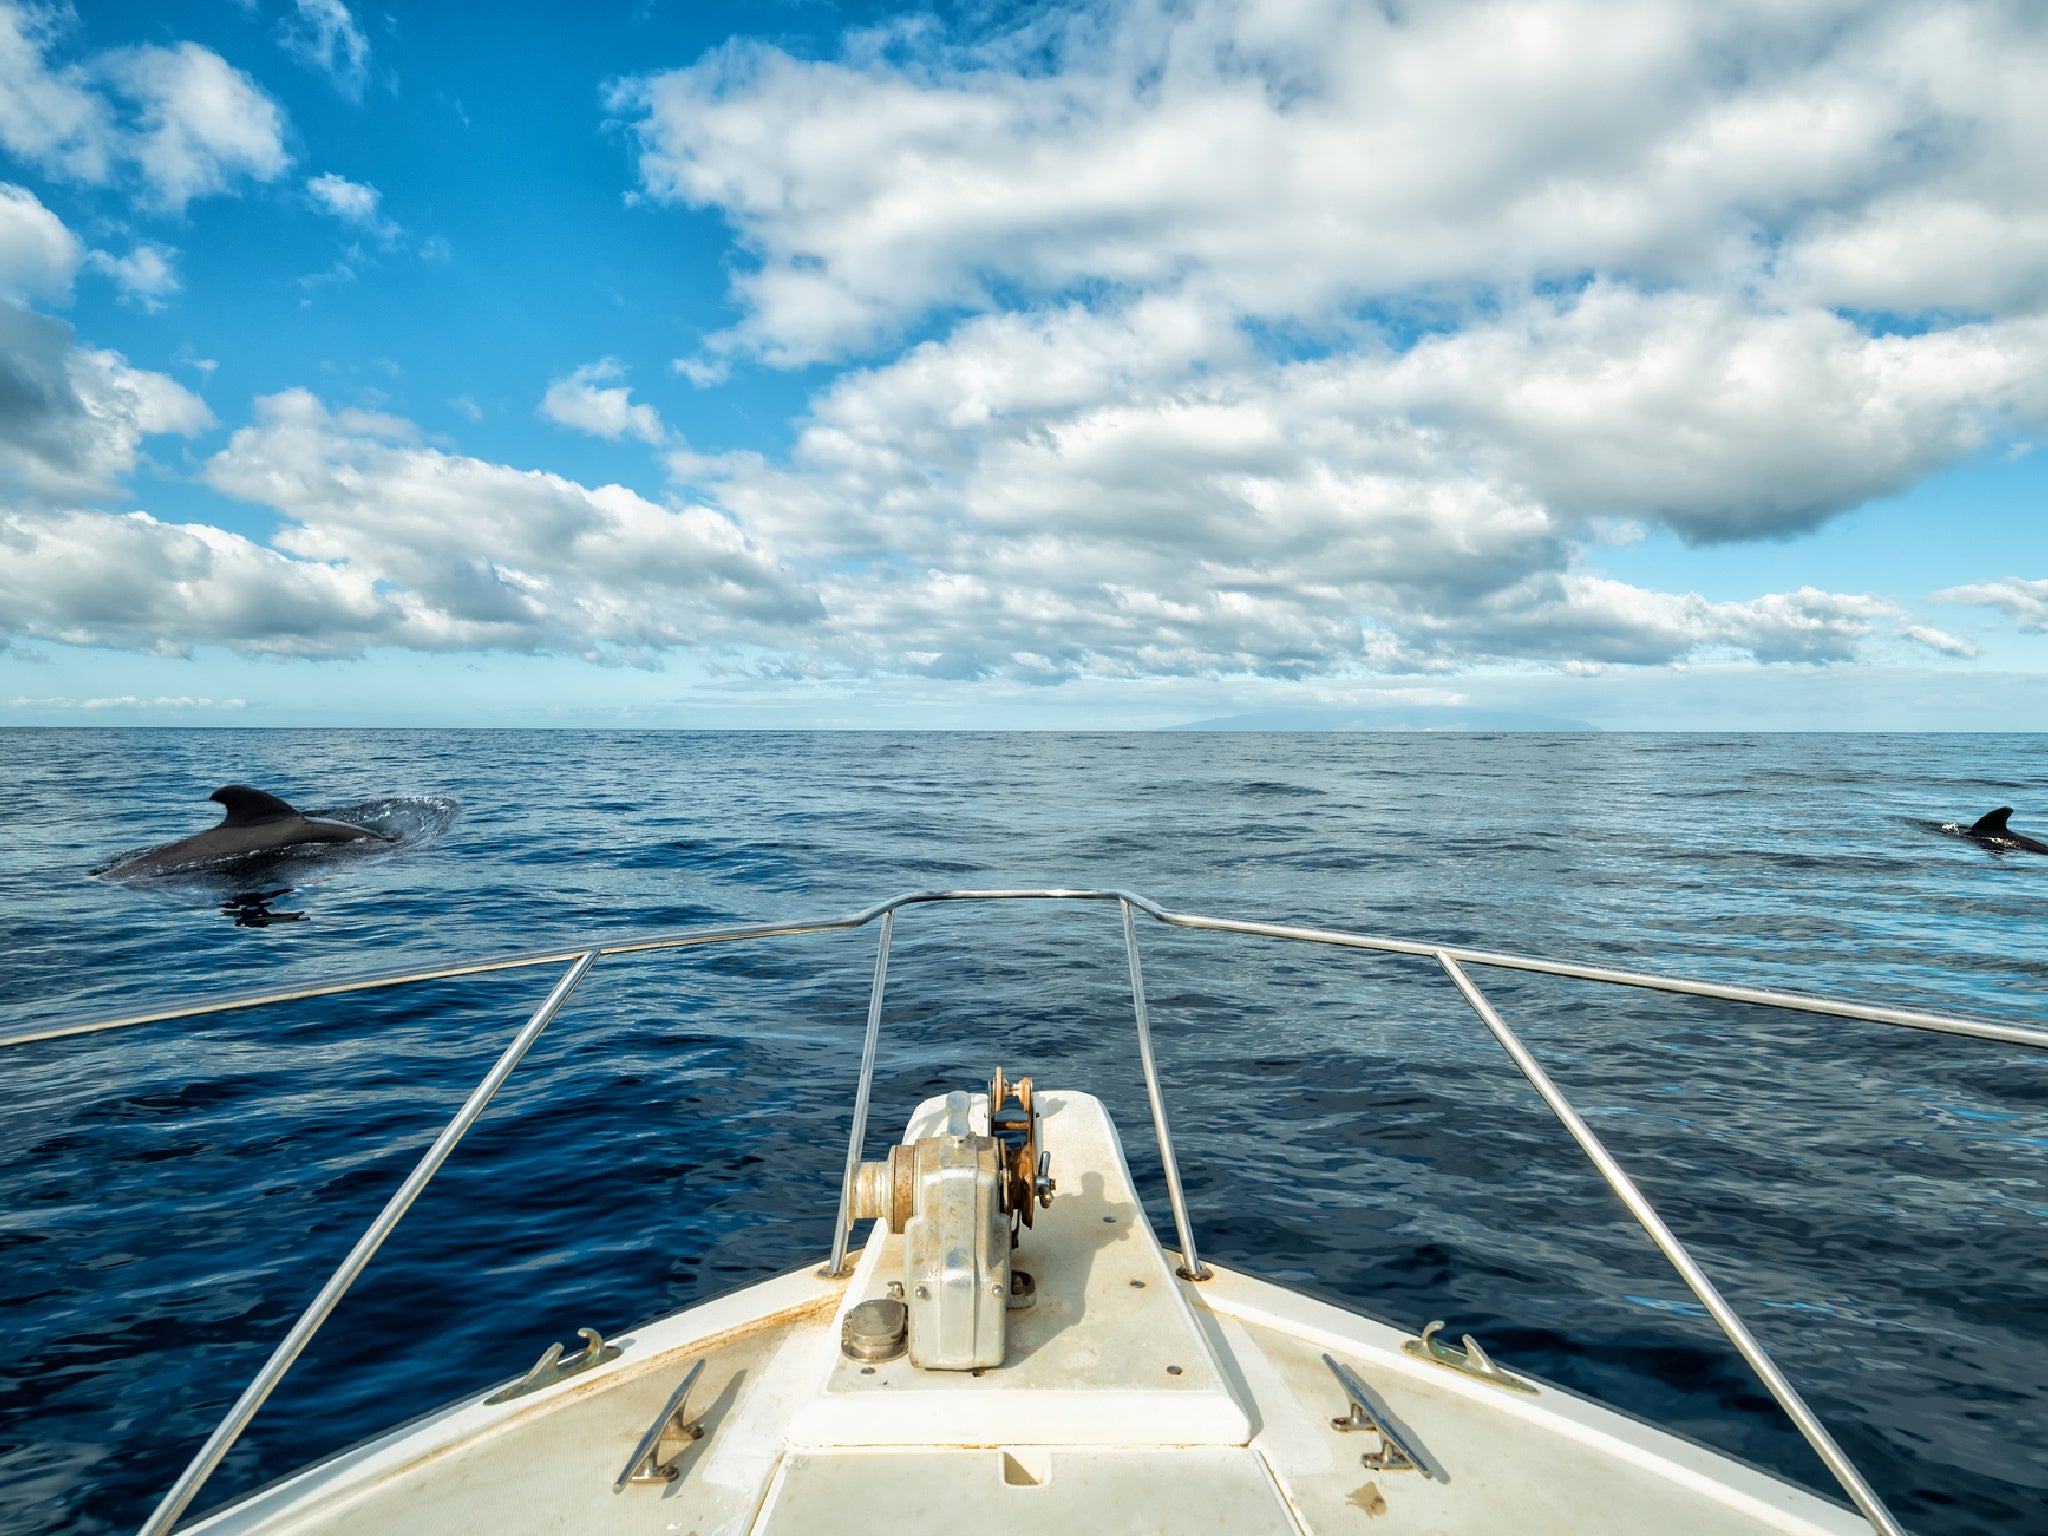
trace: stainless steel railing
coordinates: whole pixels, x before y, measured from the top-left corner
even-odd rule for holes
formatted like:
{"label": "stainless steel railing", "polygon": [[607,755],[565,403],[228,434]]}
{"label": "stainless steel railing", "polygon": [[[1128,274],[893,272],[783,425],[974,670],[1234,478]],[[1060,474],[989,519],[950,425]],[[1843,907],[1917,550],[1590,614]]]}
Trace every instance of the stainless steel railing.
{"label": "stainless steel railing", "polygon": [[828,1272],[844,1273],[853,1177],[862,1152],[895,913],[911,905],[968,900],[1073,900],[1117,903],[1120,908],[1140,1056],[1182,1258],[1181,1274],[1191,1282],[1206,1279],[1189,1221],[1152,1047],[1134,915],[1140,911],[1164,925],[1427,958],[1442,969],[1787,1413],[1874,1529],[1888,1536],[1904,1536],[1896,1520],[1634,1183],[1471,979],[1465,965],[1489,966],[1767,1006],[2048,1049],[2048,1029],[1951,1016],[1355,933],[1169,912],[1144,897],[1118,890],[1042,889],[914,891],[840,917],[725,926],[619,939],[600,945],[532,951],[412,970],[384,971],[278,988],[240,991],[197,1002],[57,1021],[0,1035],[0,1048],[279,1003],[566,962],[567,969],[306,1309],[141,1528],[142,1536],[167,1533],[376,1251],[599,958],[858,928],[881,921],[845,1170]]}
{"label": "stainless steel railing", "polygon": [[1075,900],[1123,902],[1170,927],[1268,937],[1433,959],[1442,953],[1460,962],[1813,1013],[2048,1049],[2048,1030],[1957,1016],[1852,1003],[1786,991],[1746,987],[1336,930],[1273,924],[1168,911],[1145,897],[1119,890],[1036,888],[935,890],[904,893],[860,911],[834,917],[712,927],[621,938],[603,944],[561,946],[418,968],[374,971],[280,987],[241,990],[198,1001],[64,1019],[0,1033],[0,1048],[40,1041],[298,1000],[570,962],[587,952],[603,957],[853,929],[911,905],[968,900]]}

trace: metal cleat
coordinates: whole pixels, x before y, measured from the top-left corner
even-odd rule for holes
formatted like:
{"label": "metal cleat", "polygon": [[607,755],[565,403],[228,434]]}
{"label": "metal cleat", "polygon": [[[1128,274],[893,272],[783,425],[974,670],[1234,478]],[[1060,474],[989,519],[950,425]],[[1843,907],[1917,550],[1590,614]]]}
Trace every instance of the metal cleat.
{"label": "metal cleat", "polygon": [[1388,1427],[1383,1410],[1375,1409],[1364,1387],[1350,1371],[1326,1352],[1321,1357],[1344,1389],[1350,1405],[1348,1415],[1331,1419],[1332,1426],[1341,1432],[1371,1431],[1380,1437],[1380,1450],[1361,1454],[1361,1463],[1369,1470],[1387,1472],[1414,1470],[1431,1479],[1436,1477],[1434,1470]]}
{"label": "metal cleat", "polygon": [[704,1432],[700,1422],[683,1420],[683,1411],[689,1391],[703,1370],[706,1361],[699,1359],[667,1400],[655,1420],[643,1434],[624,1469],[613,1485],[614,1494],[619,1493],[630,1483],[663,1485],[675,1482],[682,1474],[677,1458],[661,1461],[662,1447],[672,1433],[688,1441],[700,1440]]}
{"label": "metal cleat", "polygon": [[1433,1320],[1422,1331],[1420,1338],[1403,1341],[1403,1350],[1411,1355],[1510,1390],[1535,1395],[1539,1391],[1535,1385],[1504,1370],[1495,1363],[1470,1334],[1462,1335],[1463,1351],[1438,1342],[1436,1336],[1444,1326],[1443,1320]]}
{"label": "metal cleat", "polygon": [[564,1360],[562,1344],[551,1344],[537,1362],[523,1377],[485,1399],[486,1404],[501,1404],[543,1389],[597,1365],[618,1358],[622,1352],[619,1346],[607,1343],[597,1330],[585,1327],[576,1331],[585,1344],[579,1353]]}

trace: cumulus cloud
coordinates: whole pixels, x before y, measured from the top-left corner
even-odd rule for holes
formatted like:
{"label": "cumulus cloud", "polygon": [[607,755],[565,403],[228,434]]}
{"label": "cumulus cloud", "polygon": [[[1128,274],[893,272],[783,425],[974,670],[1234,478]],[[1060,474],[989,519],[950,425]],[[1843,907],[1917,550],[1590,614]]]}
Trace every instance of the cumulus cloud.
{"label": "cumulus cloud", "polygon": [[369,41],[342,0],[296,0],[296,14],[284,20],[279,35],[280,44],[296,61],[327,75],[344,97],[360,102],[368,77],[370,53]]}
{"label": "cumulus cloud", "polygon": [[53,65],[47,56],[61,41],[62,13],[0,3],[0,146],[54,176],[93,185],[132,181],[146,202],[164,211],[180,211],[192,198],[231,191],[241,180],[272,181],[288,167],[282,109],[248,77],[210,50],[190,42],[116,49],[83,61]]}
{"label": "cumulus cloud", "polygon": [[199,645],[222,645],[250,655],[346,656],[376,645],[439,650],[564,651],[606,661],[647,661],[678,647],[724,650],[794,633],[817,618],[816,599],[725,517],[703,506],[657,506],[618,486],[588,488],[558,476],[514,469],[429,448],[403,420],[359,411],[332,412],[304,391],[259,400],[256,419],[205,465],[205,480],[227,494],[275,508],[285,525],[269,546],[215,527],[73,509],[15,510],[0,516],[0,633],[180,655]]}
{"label": "cumulus cloud", "polygon": [[1530,303],[1494,322],[1422,341],[1385,366],[1366,360],[1350,371],[1373,404],[1452,433],[1465,460],[1485,463],[1569,517],[1616,515],[1660,522],[1695,542],[1793,534],[1873,498],[1896,493],[2010,428],[2037,429],[2048,417],[2048,324],[2036,318],[1872,337],[1830,310],[1762,308],[1730,295],[1659,294],[1598,284],[1566,304]]}
{"label": "cumulus cloud", "polygon": [[[2048,17],[2022,8],[1678,3],[1618,11],[1586,0],[1514,0],[1483,8],[1427,1],[1400,10],[1313,3],[1280,9],[1219,3],[1051,14],[972,49],[916,39],[872,56],[804,62],[765,45],[733,45],[686,69],[624,82],[611,100],[634,120],[646,193],[724,213],[758,261],[735,280],[746,317],[688,370],[715,378],[721,352],[798,365],[872,346],[936,311],[1034,308],[1057,298],[1115,309],[1135,293],[1180,295],[1230,326],[1310,326],[1280,352],[1323,351],[1360,405],[1455,438],[1460,457],[1569,518],[1600,514],[1659,521],[1696,541],[1787,535],[1905,485],[2009,430],[2036,431],[2045,417],[2048,185],[2033,170],[2047,125]],[[1856,308],[1935,312],[1925,324],[1871,328],[1843,314]]]}
{"label": "cumulus cloud", "polygon": [[106,251],[93,251],[87,255],[86,264],[115,283],[124,302],[134,303],[151,312],[161,311],[167,298],[179,291],[181,283],[175,267],[176,250],[151,242],[137,244],[125,257],[117,257]]}
{"label": "cumulus cloud", "polygon": [[[297,565],[322,567],[376,584],[386,611],[379,642],[431,649],[496,648],[645,656],[673,646],[720,646],[807,623],[817,603],[760,545],[714,509],[687,505],[659,506],[619,486],[588,488],[559,476],[511,468],[426,447],[406,421],[355,411],[330,412],[306,391],[291,391],[259,401],[257,421],[240,430],[204,470],[208,483],[231,495],[275,508],[287,521],[274,546]],[[345,631],[335,637],[312,633],[307,643],[349,649],[357,640]]]}
{"label": "cumulus cloud", "polygon": [[1991,607],[2004,613],[2021,630],[2038,633],[2048,633],[2048,580],[2033,580],[2015,577],[1949,588],[1933,593],[1935,601],[1960,605]]}
{"label": "cumulus cloud", "polygon": [[[2030,7],[1735,3],[1703,0],[1619,9],[1593,0],[1513,0],[1481,7],[1430,0],[1396,9],[1311,1],[1283,8],[1208,1],[1185,8],[1142,5],[1042,15],[1018,33],[966,47],[911,43],[882,57],[802,61],[766,45],[735,44],[686,69],[622,82],[611,105],[634,122],[647,194],[724,213],[759,261],[736,284],[748,311],[734,343],[793,364],[868,345],[933,309],[986,306],[1003,287],[1050,294],[1097,282],[1150,288],[1189,282],[1247,316],[1304,317],[1390,297],[1574,281],[1590,271],[1656,286],[1775,275],[1778,254],[1809,302],[1950,305],[2031,283],[2048,190],[2030,170],[2048,122],[2037,83],[2048,63],[2048,23]],[[1889,263],[1904,239],[1921,253],[1903,273]],[[1914,212],[1967,213],[1963,221],[1914,225]]]}
{"label": "cumulus cloud", "polygon": [[1974,199],[1948,190],[1917,189],[1878,201],[1854,215],[1820,220],[1783,258],[1780,271],[1784,292],[1820,302],[1879,313],[1912,313],[1932,307],[1979,314],[2012,309],[2038,310],[2048,298],[2048,209],[2010,208],[1991,198]]}
{"label": "cumulus cloud", "polygon": [[1459,649],[1476,647],[1500,654],[1597,663],[1662,664],[1734,652],[1762,662],[1826,663],[1853,660],[1872,637],[1881,633],[1944,654],[1970,654],[1970,648],[1939,631],[1911,624],[1906,610],[1886,600],[1863,595],[1832,594],[1809,587],[1741,602],[1711,602],[1695,594],[1659,593],[1594,576],[1572,573],[1556,577],[1538,577],[1490,597],[1473,613],[1446,621],[1432,615],[1424,629],[1463,628]]}
{"label": "cumulus cloud", "polygon": [[374,578],[345,566],[295,561],[242,537],[210,526],[164,524],[141,512],[123,515],[72,511],[0,513],[0,629],[70,644],[118,647],[179,656],[200,644],[227,644],[245,653],[291,655],[348,653],[403,627],[403,618],[376,588]]}
{"label": "cumulus cloud", "polygon": [[[619,486],[593,487],[442,451],[396,417],[329,409],[303,390],[268,398],[203,472],[214,489],[277,510],[284,525],[267,547],[219,529],[65,510],[12,516],[1,626],[43,639],[166,650],[216,643],[251,652],[346,656],[370,646],[551,651],[635,662],[690,647],[787,677],[895,673],[1055,684],[1076,677],[1445,673],[1478,660],[1647,665],[1732,656],[1816,664],[1847,659],[1874,642],[1961,648],[1887,600],[1806,589],[1735,603],[1646,590],[1579,570],[1574,540],[1543,506],[1505,497],[1481,478],[1446,481],[1422,436],[1379,436],[1232,389],[1131,403],[1114,397],[1158,360],[1096,316],[1069,321],[1095,330],[1096,368],[1051,378],[1029,366],[1044,337],[992,318],[975,365],[935,343],[920,360],[842,384],[807,431],[791,467],[745,458],[706,462],[711,499],[657,505]],[[1022,389],[1066,407],[1055,423],[990,408]],[[960,379],[1011,380],[962,400]],[[1171,336],[1187,318],[1164,313],[1153,322]]]}
{"label": "cumulus cloud", "polygon": [[620,82],[608,100],[635,136],[643,195],[723,215],[748,257],[732,281],[741,319],[677,370],[709,382],[744,358],[789,367],[883,355],[823,390],[784,460],[678,454],[673,467],[764,539],[814,553],[839,660],[954,675],[1443,669],[1484,661],[1647,665],[1736,653],[1767,661],[1831,663],[1897,643],[1961,657],[1972,649],[1886,599],[1803,588],[1734,603],[1629,587],[1598,575],[1599,542],[1659,526],[1692,543],[1791,537],[2048,419],[2048,188],[2035,169],[2048,115],[2048,15],[2017,5],[1674,3],[1618,8],[1593,0],[1257,5],[1198,0],[1036,12],[1009,33],[954,41],[941,23],[856,36],[837,60],[735,42],[686,68]]}
{"label": "cumulus cloud", "polygon": [[[676,370],[707,386],[744,364],[854,363],[818,389],[787,453],[707,455],[684,448],[609,357],[551,380],[537,414],[583,433],[662,448],[682,490],[663,501],[446,452],[397,419],[329,408],[302,390],[271,397],[204,470],[209,485],[281,515],[274,540],[70,510],[18,515],[14,546],[33,555],[10,600],[30,634],[346,654],[370,645],[551,650],[629,661],[692,646],[783,676],[900,673],[1055,684],[1075,677],[1445,675],[1479,663],[1589,669],[1730,659],[1825,666],[1903,646],[1958,657],[1972,649],[1888,598],[1802,586],[1732,602],[1618,582],[1599,571],[1601,542],[1650,527],[1696,542],[1791,536],[2048,418],[2048,332],[2035,243],[2048,198],[2034,167],[2048,22],[2019,7],[1683,0],[1626,8],[1589,0],[1253,5],[1202,1],[1035,12],[1012,33],[954,45],[938,23],[855,40],[837,61],[736,43],[683,70],[620,84],[645,196],[721,213],[742,241],[737,324]],[[118,522],[110,547],[178,588],[133,626],[66,581],[76,550]],[[329,175],[308,187],[338,217],[376,220],[375,189]],[[1914,223],[1938,207],[1968,239]]]}
{"label": "cumulus cloud", "polygon": [[0,298],[17,301],[66,298],[84,250],[75,236],[31,191],[12,184],[0,183]]}
{"label": "cumulus cloud", "polygon": [[[1478,361],[1415,363],[1413,354],[1268,362],[1214,310],[1182,300],[1149,300],[1112,315],[1074,305],[1052,314],[984,316],[888,365],[844,375],[817,403],[786,464],[742,456],[692,462],[691,475],[752,532],[818,562],[832,664],[961,676],[1313,675],[1365,671],[1441,671],[1483,660],[1656,664],[1736,652],[1767,661],[1843,661],[1875,641],[1950,646],[1886,600],[1805,590],[1731,604],[1625,586],[1583,569],[1597,509],[1534,493],[1476,451],[1512,439],[1444,425]],[[1689,450],[1711,464],[1711,446],[1655,426],[1656,405],[1620,393],[1621,435],[1640,430],[1645,461]],[[1539,394],[1504,368],[1489,380],[1500,395]],[[1735,422],[1720,441],[1732,453],[1748,424]],[[1525,334],[1531,320],[1503,321],[1505,336]],[[1480,337],[1481,353],[1510,349]]]}
{"label": "cumulus cloud", "polygon": [[605,385],[624,376],[624,366],[616,359],[606,357],[551,382],[536,412],[546,420],[615,442],[628,435],[654,446],[665,442],[667,436],[653,405],[631,403],[629,386]]}
{"label": "cumulus cloud", "polygon": [[214,424],[203,402],[167,376],[131,367],[119,353],[77,346],[70,325],[14,305],[0,304],[0,487],[13,497],[42,501],[109,496],[134,468],[141,439],[153,434],[193,435]]}

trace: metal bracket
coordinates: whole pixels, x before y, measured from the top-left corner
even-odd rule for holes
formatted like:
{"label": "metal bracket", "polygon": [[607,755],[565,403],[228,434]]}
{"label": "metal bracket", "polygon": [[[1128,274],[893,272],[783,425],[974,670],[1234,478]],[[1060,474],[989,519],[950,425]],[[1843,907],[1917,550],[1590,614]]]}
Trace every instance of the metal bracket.
{"label": "metal bracket", "polygon": [[1342,1365],[1326,1352],[1321,1358],[1337,1378],[1350,1403],[1348,1415],[1331,1419],[1332,1426],[1342,1432],[1367,1431],[1376,1433],[1380,1439],[1380,1450],[1362,1454],[1361,1462],[1369,1470],[1387,1472],[1417,1470],[1426,1478],[1435,1478],[1435,1473],[1385,1422],[1380,1412],[1374,1409],[1362,1384]]}
{"label": "metal bracket", "polygon": [[1463,1351],[1438,1342],[1436,1336],[1444,1326],[1443,1320],[1433,1320],[1423,1329],[1419,1339],[1404,1340],[1402,1347],[1406,1353],[1503,1388],[1532,1395],[1539,1393],[1535,1385],[1504,1370],[1496,1364],[1471,1335],[1462,1335]]}
{"label": "metal bracket", "polygon": [[699,1359],[663,1405],[659,1414],[640,1439],[626,1465],[613,1485],[614,1494],[621,1492],[629,1484],[670,1484],[682,1475],[676,1459],[660,1460],[663,1445],[671,1433],[690,1441],[700,1440],[704,1432],[700,1422],[683,1422],[683,1411],[688,1394],[704,1367],[705,1360]]}
{"label": "metal bracket", "polygon": [[576,1331],[585,1344],[579,1353],[564,1360],[562,1344],[551,1344],[533,1367],[521,1378],[485,1399],[486,1404],[502,1404],[545,1388],[597,1365],[618,1358],[622,1352],[619,1346],[607,1343],[597,1330],[585,1327]]}

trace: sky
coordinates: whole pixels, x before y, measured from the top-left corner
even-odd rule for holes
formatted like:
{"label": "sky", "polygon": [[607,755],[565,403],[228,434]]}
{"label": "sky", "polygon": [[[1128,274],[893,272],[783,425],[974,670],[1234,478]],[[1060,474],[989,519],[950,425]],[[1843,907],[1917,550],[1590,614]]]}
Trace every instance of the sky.
{"label": "sky", "polygon": [[2038,729],[2048,713],[2048,156],[2048,7],[1960,0],[1452,0],[980,6],[929,12],[821,3],[412,6],[379,10],[353,0],[176,0],[70,8],[0,2],[0,724],[1120,729],[1234,717],[1453,726],[1516,715],[1627,729]]}

